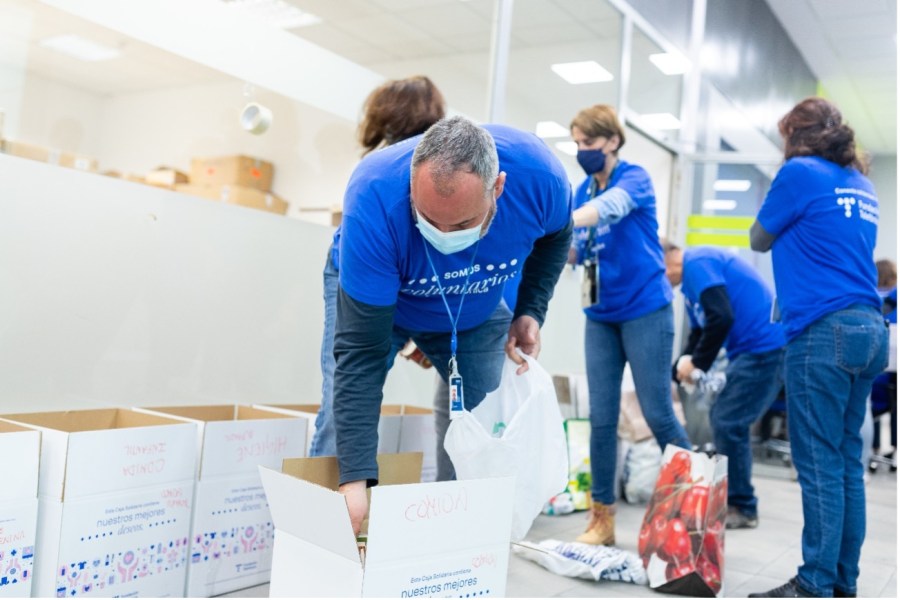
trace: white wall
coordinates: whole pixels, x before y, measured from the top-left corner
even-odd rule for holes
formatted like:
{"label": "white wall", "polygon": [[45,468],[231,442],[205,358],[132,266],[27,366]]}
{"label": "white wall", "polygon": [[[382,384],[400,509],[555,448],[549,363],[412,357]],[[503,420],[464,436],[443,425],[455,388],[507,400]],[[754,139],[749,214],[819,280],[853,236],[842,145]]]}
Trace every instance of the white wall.
{"label": "white wall", "polygon": [[252,99],[273,110],[273,124],[263,135],[253,135],[240,128],[239,115],[247,100],[242,82],[230,82],[118,95],[104,101],[100,140],[99,158],[103,167],[126,172],[144,173],[160,165],[170,165],[189,172],[191,158],[240,154],[247,154],[275,163],[273,190],[291,204],[290,215],[296,216],[299,207],[324,207],[341,203],[345,185],[360,156],[355,136],[355,123],[265,90],[257,90]]}
{"label": "white wall", "polygon": [[21,84],[21,102],[17,109],[6,114],[6,129],[10,138],[61,150],[96,157],[100,151],[100,128],[103,116],[104,100],[102,96],[30,73],[24,75]]}
{"label": "white wall", "polygon": [[277,402],[316,402],[319,396],[319,344],[322,328],[321,269],[331,229],[254,210],[221,204],[110,178],[0,154],[0,351],[0,412],[80,408],[99,405],[186,404]]}
{"label": "white wall", "polygon": [[[0,413],[137,405],[241,403],[317,403],[320,398],[321,377],[319,364],[323,314],[321,270],[332,229],[253,210],[226,205],[119,180],[0,154],[0,290],[0,382]],[[578,302],[579,273],[566,269],[544,326],[542,362],[550,372],[583,372],[583,315]],[[434,372],[398,358],[385,386],[385,402],[432,406]]]}
{"label": "white wall", "polygon": [[872,181],[878,196],[880,213],[877,242],[874,254],[875,259],[888,258],[896,263],[898,258],[897,233],[898,220],[897,207],[897,156],[876,156],[872,161],[869,175]]}

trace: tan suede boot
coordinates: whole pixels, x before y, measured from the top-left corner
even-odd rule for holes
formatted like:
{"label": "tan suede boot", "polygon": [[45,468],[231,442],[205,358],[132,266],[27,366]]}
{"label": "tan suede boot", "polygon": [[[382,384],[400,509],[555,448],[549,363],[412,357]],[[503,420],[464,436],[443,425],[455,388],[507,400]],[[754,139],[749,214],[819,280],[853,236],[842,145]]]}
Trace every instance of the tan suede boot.
{"label": "tan suede boot", "polygon": [[590,521],[585,532],[576,538],[575,542],[597,545],[615,545],[615,505],[607,505],[596,502],[592,502]]}

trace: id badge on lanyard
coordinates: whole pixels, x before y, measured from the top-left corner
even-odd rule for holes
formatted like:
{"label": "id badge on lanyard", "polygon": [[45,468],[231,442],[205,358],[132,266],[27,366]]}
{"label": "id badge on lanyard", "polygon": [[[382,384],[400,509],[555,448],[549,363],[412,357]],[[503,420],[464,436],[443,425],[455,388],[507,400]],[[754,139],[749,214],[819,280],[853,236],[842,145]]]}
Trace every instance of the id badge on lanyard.
{"label": "id badge on lanyard", "polygon": [[448,367],[449,407],[449,416],[451,420],[457,418],[465,412],[463,389],[463,379],[458,370],[456,355],[458,342],[457,325],[462,311],[463,303],[468,288],[469,278],[474,270],[472,266],[474,263],[480,241],[476,244],[471,263],[460,296],[460,300],[455,318],[450,308],[447,297],[430,256],[427,244],[423,238],[425,254],[437,282],[438,287],[452,327],[450,348],[451,356]]}
{"label": "id badge on lanyard", "polygon": [[448,384],[449,390],[449,416],[451,420],[461,416],[464,412],[464,403],[463,380],[458,371],[457,363],[455,357],[450,359],[449,368]]}
{"label": "id badge on lanyard", "polygon": [[[600,285],[599,268],[599,257],[594,257],[593,250],[594,241],[596,233],[596,227],[591,227],[589,233],[585,246],[585,253],[586,257],[582,263],[583,267],[581,290],[581,297],[583,309],[595,305],[599,302]],[[592,181],[591,185],[588,192],[589,197],[593,197],[597,193],[596,181]]]}
{"label": "id badge on lanyard", "polygon": [[599,302],[599,265],[594,261],[590,259],[586,259],[583,263],[583,275],[581,288],[582,308],[587,308],[596,304]]}

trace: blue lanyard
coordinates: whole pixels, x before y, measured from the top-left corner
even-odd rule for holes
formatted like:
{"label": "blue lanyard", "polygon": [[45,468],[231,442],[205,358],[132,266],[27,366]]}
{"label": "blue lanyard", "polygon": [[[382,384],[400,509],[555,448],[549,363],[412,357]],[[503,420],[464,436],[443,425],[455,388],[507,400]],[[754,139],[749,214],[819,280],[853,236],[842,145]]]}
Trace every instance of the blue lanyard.
{"label": "blue lanyard", "polygon": [[440,281],[440,277],[435,268],[428,249],[428,244],[424,238],[422,238],[425,254],[432,271],[437,280],[437,284],[449,318],[452,327],[451,340],[451,361],[455,361],[457,346],[457,326],[461,313],[465,296],[468,290],[468,285],[481,239],[476,244],[471,263],[468,269],[455,319],[452,313],[445,293]]}

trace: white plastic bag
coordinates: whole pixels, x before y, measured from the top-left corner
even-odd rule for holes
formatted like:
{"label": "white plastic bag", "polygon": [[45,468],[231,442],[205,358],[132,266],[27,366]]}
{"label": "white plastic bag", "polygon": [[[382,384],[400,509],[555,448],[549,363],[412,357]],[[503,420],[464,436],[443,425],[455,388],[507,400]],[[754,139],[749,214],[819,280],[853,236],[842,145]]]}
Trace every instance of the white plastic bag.
{"label": "white plastic bag", "polygon": [[574,542],[565,542],[549,539],[537,544],[525,541],[513,546],[514,553],[539,564],[555,574],[571,577],[597,581],[601,580],[630,582],[640,585],[647,585],[648,579],[640,558],[635,553],[614,547],[592,545]]}
{"label": "white plastic bag", "polygon": [[514,498],[511,541],[522,540],[547,500],[566,487],[568,476],[568,460],[563,423],[551,377],[533,358],[524,356],[529,365],[528,372],[516,375],[517,364],[506,358],[499,387],[487,395],[476,408],[451,421],[443,444],[460,480],[515,475],[517,479]]}
{"label": "white plastic bag", "polygon": [[623,474],[624,495],[627,502],[631,504],[643,504],[650,500],[654,492],[656,482],[659,472],[662,453],[655,439],[651,438],[630,445],[625,456],[625,462]]}

